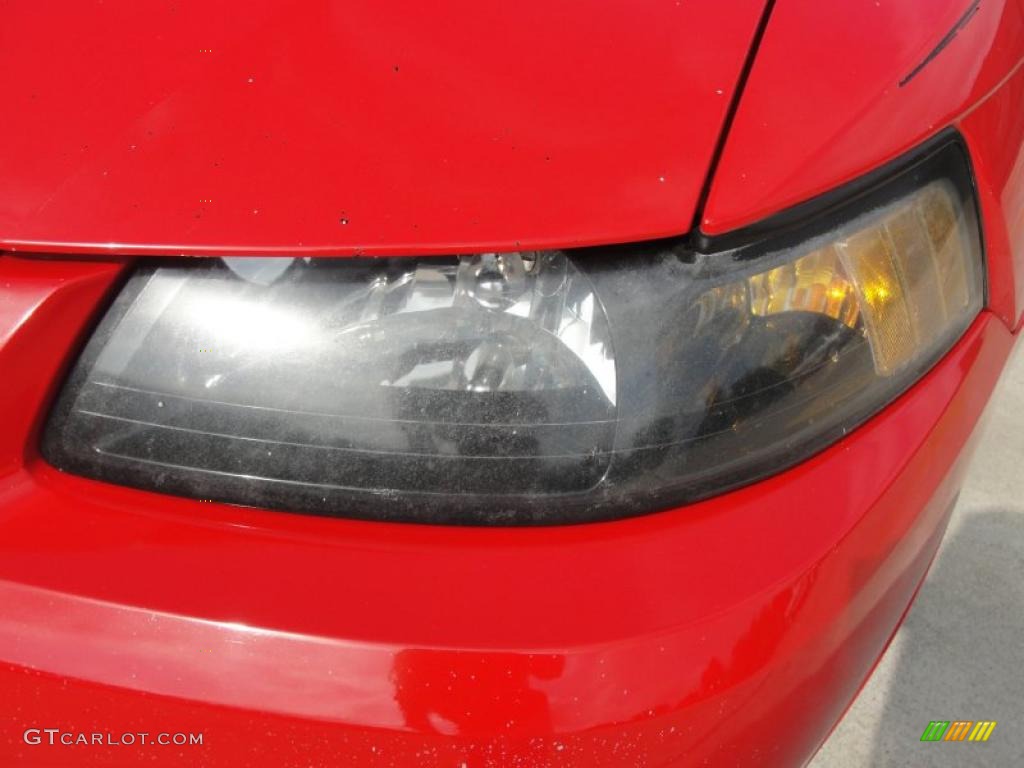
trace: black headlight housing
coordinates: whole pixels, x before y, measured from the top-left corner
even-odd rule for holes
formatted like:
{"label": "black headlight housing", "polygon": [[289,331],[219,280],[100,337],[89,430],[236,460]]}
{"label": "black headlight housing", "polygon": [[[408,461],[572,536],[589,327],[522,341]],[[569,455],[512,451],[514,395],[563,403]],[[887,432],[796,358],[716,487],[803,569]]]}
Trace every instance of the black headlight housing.
{"label": "black headlight housing", "polygon": [[683,239],[579,250],[378,259],[291,259],[157,260],[140,263],[86,345],[44,430],[43,455],[60,469],[116,483],[203,499],[365,519],[468,524],[563,524],[623,517],[671,507],[756,480],[802,460],[857,426],[916,381],[960,337],[983,305],[982,245],[968,157],[956,134],[950,134],[826,200],[735,236],[693,243]]}

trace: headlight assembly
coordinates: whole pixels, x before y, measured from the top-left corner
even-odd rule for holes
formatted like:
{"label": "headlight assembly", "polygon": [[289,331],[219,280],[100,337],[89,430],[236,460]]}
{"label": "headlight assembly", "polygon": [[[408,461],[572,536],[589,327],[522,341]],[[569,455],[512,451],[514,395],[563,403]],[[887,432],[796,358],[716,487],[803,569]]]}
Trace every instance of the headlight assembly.
{"label": "headlight assembly", "polygon": [[343,516],[441,523],[525,524],[582,522],[655,511],[761,478],[806,457],[852,429],[911,385],[961,336],[983,302],[981,244],[968,166],[955,138],[899,164],[882,183],[862,184],[842,202],[728,248],[703,253],[674,241],[578,250],[427,258],[151,261],[140,265],[107,313],[74,369],[45,430],[43,454],[61,469],[113,482],[199,498]]}

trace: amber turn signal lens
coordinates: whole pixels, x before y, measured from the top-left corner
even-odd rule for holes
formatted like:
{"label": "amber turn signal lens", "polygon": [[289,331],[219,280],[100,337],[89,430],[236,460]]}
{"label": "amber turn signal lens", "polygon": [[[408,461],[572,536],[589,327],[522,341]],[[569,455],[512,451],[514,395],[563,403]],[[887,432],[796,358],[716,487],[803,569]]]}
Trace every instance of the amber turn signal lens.
{"label": "amber turn signal lens", "polygon": [[961,217],[957,216],[951,190],[946,183],[937,180],[886,212],[879,220],[837,243],[841,258],[857,292],[876,369],[880,375],[891,375],[909,363],[918,349],[929,346],[945,333],[950,324],[957,322],[970,305],[967,273],[975,257]]}
{"label": "amber turn signal lens", "polygon": [[832,239],[793,260],[748,278],[752,314],[765,317],[786,312],[813,312],[862,330],[869,343],[877,375],[891,376],[915,360],[920,350],[931,347],[976,306],[980,296],[971,296],[971,289],[979,283],[972,274],[977,261],[975,241],[957,207],[955,190],[947,180],[937,180],[895,203],[865,215],[834,235]]}

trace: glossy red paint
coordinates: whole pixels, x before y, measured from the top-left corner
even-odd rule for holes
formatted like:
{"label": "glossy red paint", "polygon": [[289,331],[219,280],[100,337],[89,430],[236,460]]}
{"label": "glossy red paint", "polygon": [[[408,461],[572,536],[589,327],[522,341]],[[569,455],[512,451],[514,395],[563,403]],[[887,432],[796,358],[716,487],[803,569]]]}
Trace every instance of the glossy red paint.
{"label": "glossy red paint", "polygon": [[253,0],[244,4],[165,1],[44,4],[28,1],[5,4],[0,34],[0,98],[6,118],[0,122],[0,247],[37,250],[191,253],[413,253],[626,241],[681,233],[688,230],[729,103],[765,0],[732,0],[726,10],[714,2],[580,3],[569,0],[519,3],[446,2],[442,11],[432,3],[370,0],[297,4],[287,0]]}
{"label": "glossy red paint", "polygon": [[[974,148],[999,155],[997,176],[1016,174],[1014,186],[1001,194],[1020,195],[1020,96],[1004,87],[1024,63],[1024,0],[982,1],[954,38],[907,83],[899,84],[918,67],[973,5],[972,0],[925,0],[867,3],[826,3],[815,0],[788,0],[776,3],[748,80],[711,186],[700,228],[710,235],[744,226],[836,187],[892,159],[950,124],[977,125],[970,113],[998,92],[1002,106],[993,106],[985,142],[977,142]],[[1001,280],[993,287],[1000,301],[1005,303],[1013,282]],[[1024,249],[1017,240],[1017,273],[1024,276]],[[1007,212],[1019,218],[1019,198],[1012,198],[1018,207]],[[1007,320],[1013,310],[1000,306]]]}
{"label": "glossy red paint", "polygon": [[[1024,292],[1024,192],[1021,2],[986,2],[949,47],[895,96],[885,86],[924,56],[962,9],[954,2],[880,3],[865,21],[862,7],[778,2],[708,200],[707,231],[750,221],[874,167],[953,121],[962,129],[973,156],[986,237],[990,304],[947,358],[881,414],[808,462],[757,484],[680,509],[610,523],[543,529],[463,529],[322,519],[175,498],[63,475],[40,461],[37,434],[62,375],[130,260],[0,257],[0,675],[0,764],[66,765],[132,764],[446,766],[795,765],[809,758],[847,706],[896,628],[938,545],[990,392],[1009,354]],[[4,105],[0,240],[20,248],[149,252],[258,252],[449,251],[474,246],[554,245],[640,238],[687,229],[722,117],[762,4],[649,4],[627,15],[595,6],[585,20],[552,3],[505,12],[466,2],[439,23],[429,8],[350,4],[343,17],[318,5],[300,15],[265,1],[242,15],[217,7],[99,5],[47,16],[48,47],[24,30],[41,23],[37,4],[6,9],[0,40]],[[29,727],[89,732],[202,731],[203,747],[69,747],[24,744]],[[566,45],[569,18],[577,34],[605,46]],[[665,161],[673,171],[651,191],[648,175]]]}
{"label": "glossy red paint", "polygon": [[[117,264],[6,257],[0,258],[0,281],[17,308],[5,317],[2,369],[14,372],[18,397],[3,399],[0,491],[0,713],[4,718],[0,757],[46,764],[178,760],[182,751],[213,764],[246,764],[474,765],[619,765],[643,757],[649,765],[744,764],[791,765],[809,757],[841,713],[888,640],[935,551],[962,474],[968,441],[1013,341],[1005,326],[986,311],[948,357],[880,416],[808,462],[769,480],[689,507],[612,523],[545,529],[464,529],[323,519],[205,503],[122,488],[59,473],[42,463],[32,447],[53,383],[67,363],[73,340],[119,275]],[[203,731],[204,747],[90,748],[23,744],[22,733],[29,727],[59,727],[74,731]],[[57,329],[39,345],[42,329]]]}
{"label": "glossy red paint", "polygon": [[959,127],[969,145],[975,167],[980,204],[985,221],[986,252],[989,274],[989,305],[1011,327],[1019,327],[1024,320],[1024,107],[1024,68],[1020,68],[1004,86],[959,122]]}

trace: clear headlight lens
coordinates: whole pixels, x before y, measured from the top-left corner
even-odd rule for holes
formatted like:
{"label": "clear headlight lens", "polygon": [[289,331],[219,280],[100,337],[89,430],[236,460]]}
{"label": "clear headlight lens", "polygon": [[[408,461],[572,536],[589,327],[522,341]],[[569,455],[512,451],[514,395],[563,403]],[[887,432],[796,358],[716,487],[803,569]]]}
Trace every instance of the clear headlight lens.
{"label": "clear headlight lens", "polygon": [[52,414],[44,439],[44,455],[59,468],[110,481],[201,498],[374,519],[508,524],[585,521],[653,511],[740,484],[796,462],[853,428],[915,381],[959,337],[982,306],[983,293],[980,239],[963,150],[955,143],[907,165],[889,181],[806,225],[725,252],[701,254],[671,242],[584,250],[431,258],[283,260],[241,259],[146,264],[136,271],[90,340]]}

